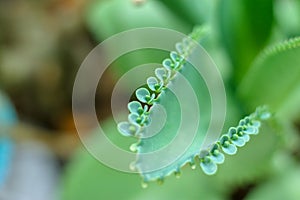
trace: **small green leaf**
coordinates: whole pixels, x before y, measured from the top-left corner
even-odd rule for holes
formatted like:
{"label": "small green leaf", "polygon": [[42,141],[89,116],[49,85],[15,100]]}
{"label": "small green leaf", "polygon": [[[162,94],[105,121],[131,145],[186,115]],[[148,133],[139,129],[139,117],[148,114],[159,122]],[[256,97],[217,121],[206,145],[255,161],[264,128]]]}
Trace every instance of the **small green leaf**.
{"label": "small green leaf", "polygon": [[246,141],[241,137],[239,137],[237,129],[233,127],[231,127],[228,132],[229,137],[231,138],[231,142],[235,145],[239,147],[241,147],[245,145]]}
{"label": "small green leaf", "polygon": [[226,154],[230,155],[232,155],[236,154],[237,150],[236,146],[232,144],[228,144],[228,145],[225,146],[227,147],[223,146],[222,145],[222,149]]}
{"label": "small green leaf", "polygon": [[175,47],[178,53],[182,55],[183,54],[185,50],[183,44],[181,42],[177,42],[179,43],[176,43]]}
{"label": "small green leaf", "polygon": [[127,122],[120,122],[118,125],[118,130],[122,135],[127,136],[134,136],[138,131],[138,127],[134,125]]}
{"label": "small green leaf", "polygon": [[231,127],[228,132],[228,134],[231,138],[234,134],[237,134],[237,129],[235,127]]}
{"label": "small green leaf", "polygon": [[[257,128],[259,128],[261,126],[261,122],[256,120],[253,120],[252,123],[253,126]],[[264,118],[262,119],[266,119],[268,118]]]}
{"label": "small green leaf", "polygon": [[217,152],[219,153],[211,155],[211,158],[213,161],[214,162],[217,164],[221,164],[224,163],[225,159],[225,157],[223,153]]}
{"label": "small green leaf", "polygon": [[250,140],[250,136],[242,131],[245,129],[241,126],[238,126],[237,128],[237,132],[238,136],[242,138],[245,142],[246,143]]}
{"label": "small green leaf", "polygon": [[147,126],[152,122],[151,117],[147,116],[145,116],[144,122],[143,122],[145,126]]}
{"label": "small green leaf", "polygon": [[191,38],[189,37],[185,38],[184,38],[182,42],[184,49],[187,51],[190,46],[192,42]]}
{"label": "small green leaf", "polygon": [[174,63],[181,62],[184,58],[177,53],[178,52],[172,51],[170,54],[170,58],[172,59]]}
{"label": "small green leaf", "polygon": [[149,77],[147,80],[147,84],[149,88],[153,91],[159,91],[157,90],[161,89],[162,85],[162,83],[159,83],[157,79],[154,77]]}
{"label": "small green leaf", "polygon": [[242,137],[238,137],[238,135],[236,138],[232,139],[232,143],[237,146],[240,147],[244,146],[246,142]]}
{"label": "small green leaf", "polygon": [[270,118],[271,116],[271,114],[267,112],[260,114],[260,119],[265,120]]}
{"label": "small green leaf", "polygon": [[200,165],[202,169],[204,172],[205,173],[208,175],[212,175],[216,173],[217,169],[217,164],[214,162],[212,160],[209,156],[206,156],[200,163]]}
{"label": "small green leaf", "polygon": [[241,119],[239,122],[239,126],[243,126],[242,127],[246,125],[247,124],[245,119]]}
{"label": "small green leaf", "polygon": [[258,134],[258,130],[257,127],[251,126],[246,127],[243,131],[245,133],[250,135],[254,135]]}
{"label": "small green leaf", "polygon": [[167,58],[168,59],[165,59],[162,63],[163,66],[168,70],[172,70],[174,68],[174,64],[171,59]]}
{"label": "small green leaf", "polygon": [[168,70],[164,68],[159,68],[155,69],[155,74],[160,81],[164,81],[170,78],[171,74],[172,73]]}
{"label": "small green leaf", "polygon": [[134,113],[132,113],[128,115],[128,120],[131,124],[135,124],[138,125],[142,124],[143,120],[144,122],[144,117],[142,116],[140,116]]}
{"label": "small green leaf", "polygon": [[144,103],[146,103],[150,100],[151,96],[150,98],[150,92],[145,88],[139,88],[136,92],[136,96],[138,100]]}
{"label": "small green leaf", "polygon": [[225,158],[224,154],[219,151],[219,145],[217,144],[215,144],[211,150],[211,156],[210,156],[214,163],[215,162],[217,164],[222,164],[224,162]]}
{"label": "small green leaf", "polygon": [[224,154],[218,151],[218,152],[211,155],[211,157],[212,161],[216,163],[216,164],[220,164],[224,163],[225,159],[225,158]]}
{"label": "small green leaf", "polygon": [[179,62],[175,62],[169,58],[168,58],[164,60],[162,64],[163,64],[164,67],[168,70],[172,70],[177,69],[180,65],[180,63]]}
{"label": "small green leaf", "polygon": [[133,102],[129,102],[128,105],[128,110],[132,113],[138,114],[140,115],[144,110],[142,107],[141,103],[137,101],[131,101]]}
{"label": "small green leaf", "polygon": [[247,134],[243,134],[242,138],[243,138],[245,142],[248,142],[250,140],[250,136]]}
{"label": "small green leaf", "polygon": [[223,135],[220,140],[221,145],[222,149],[224,152],[225,153],[229,155],[234,155],[237,151],[237,149],[235,145],[230,143],[230,139],[228,135]]}

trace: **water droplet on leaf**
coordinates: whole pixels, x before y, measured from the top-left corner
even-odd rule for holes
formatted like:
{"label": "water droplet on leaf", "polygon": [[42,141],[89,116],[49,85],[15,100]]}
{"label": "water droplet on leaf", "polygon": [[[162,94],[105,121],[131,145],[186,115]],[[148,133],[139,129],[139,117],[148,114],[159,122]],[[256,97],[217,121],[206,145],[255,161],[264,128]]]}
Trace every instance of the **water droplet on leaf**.
{"label": "water droplet on leaf", "polygon": [[131,150],[129,151],[136,152],[137,152],[138,144],[137,143],[133,143],[134,144],[131,144],[129,149]]}
{"label": "water droplet on leaf", "polygon": [[148,187],[148,183],[147,183],[143,181],[142,181],[141,185],[143,189],[146,189]]}

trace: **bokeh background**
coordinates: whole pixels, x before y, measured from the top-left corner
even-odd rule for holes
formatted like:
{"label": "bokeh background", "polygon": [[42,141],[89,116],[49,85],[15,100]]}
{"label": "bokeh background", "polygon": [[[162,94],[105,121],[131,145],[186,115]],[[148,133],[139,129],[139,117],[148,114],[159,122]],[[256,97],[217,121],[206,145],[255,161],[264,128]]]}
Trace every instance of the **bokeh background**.
{"label": "bokeh background", "polygon": [[[226,85],[228,100],[228,112],[226,126],[234,126],[240,117],[250,112],[261,103],[254,100],[261,94],[251,93],[248,101],[238,95],[239,85],[259,54],[268,46],[300,35],[300,0],[97,0],[93,1],[75,0],[27,0],[0,0],[0,200],[39,200],[130,199],[134,200],[167,199],[186,200],[201,199],[300,199],[300,144],[299,140],[300,122],[300,70],[300,64],[293,60],[282,58],[286,70],[293,69],[298,77],[288,92],[280,95],[284,97],[276,104],[274,112],[280,111],[279,116],[235,156],[228,158],[217,174],[211,177],[203,174],[199,169],[191,170],[189,166],[183,168],[182,178],[168,177],[163,185],[150,184],[146,190],[141,187],[140,176],[116,171],[98,163],[81,145],[74,125],[72,113],[72,89],[77,71],[87,54],[102,41],[119,32],[140,27],[160,27],[173,29],[187,34],[191,32],[194,26],[205,25],[210,27],[210,32],[202,44],[217,64]],[[141,50],[121,57],[112,64],[100,81],[101,89],[96,94],[96,107],[99,120],[113,140],[126,148],[131,141],[119,137],[111,117],[110,100],[112,90],[119,77],[134,66],[151,62],[159,63],[169,54],[165,52],[150,50]],[[282,80],[280,70],[270,68],[264,75],[265,81],[258,84],[270,85],[271,93],[282,92],[276,89]],[[89,123],[89,117],[82,113],[81,123],[91,129],[85,136],[90,137],[98,132]]]}

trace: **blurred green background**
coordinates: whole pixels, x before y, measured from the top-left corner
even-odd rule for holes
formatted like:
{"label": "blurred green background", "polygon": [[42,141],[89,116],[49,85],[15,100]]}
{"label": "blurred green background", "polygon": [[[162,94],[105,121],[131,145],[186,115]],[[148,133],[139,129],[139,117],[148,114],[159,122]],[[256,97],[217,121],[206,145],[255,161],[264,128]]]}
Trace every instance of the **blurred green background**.
{"label": "blurred green background", "polygon": [[[0,200],[47,200],[58,199],[65,200],[104,199],[157,200],[232,199],[245,199],[249,200],[266,199],[279,199],[296,200],[300,199],[300,107],[300,39],[287,43],[281,42],[300,36],[300,0],[97,0],[93,1],[73,0],[42,0],[38,1],[0,0],[0,168]],[[116,171],[99,163],[84,149],[78,138],[72,116],[72,89],[77,71],[87,54],[102,41],[117,33],[134,28],[143,27],[160,27],[173,29],[188,35],[196,25],[205,25],[210,27],[210,31],[202,44],[216,63],[222,75],[226,87],[228,102],[226,126],[235,126],[240,118],[253,111],[259,105],[268,104],[275,117],[262,128],[261,134],[255,137],[234,156],[228,156],[216,175],[207,177],[200,169],[193,170],[188,166],[184,167],[181,178],[177,179],[173,176],[168,177],[162,186],[152,182],[146,190],[141,187],[140,176]],[[110,103],[111,93],[115,84],[120,76],[135,66],[146,63],[160,63],[168,54],[164,52],[149,50],[141,50],[122,56],[111,65],[101,80],[102,89],[96,93],[96,108],[100,122],[108,132],[110,138],[125,149],[132,140],[128,141],[120,136],[111,117]],[[89,137],[98,132],[89,123],[89,116],[82,115],[81,123],[92,131],[85,135]]]}

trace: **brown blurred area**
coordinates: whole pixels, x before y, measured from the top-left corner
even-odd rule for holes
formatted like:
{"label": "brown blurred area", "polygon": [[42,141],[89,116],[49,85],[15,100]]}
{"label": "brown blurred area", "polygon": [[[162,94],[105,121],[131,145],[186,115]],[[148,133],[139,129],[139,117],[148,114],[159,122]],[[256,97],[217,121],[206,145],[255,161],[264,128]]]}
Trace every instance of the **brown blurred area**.
{"label": "brown blurred area", "polygon": [[[13,135],[17,141],[21,142],[25,140],[38,140],[50,146],[59,156],[66,157],[72,152],[78,141],[72,115],[72,88],[76,73],[81,63],[90,51],[98,44],[90,35],[85,26],[83,13],[84,13],[86,5],[90,1],[78,0],[48,0],[34,1],[10,0],[12,1],[0,0],[0,88],[11,98],[12,102],[16,108],[21,124],[16,128]],[[100,93],[97,109],[101,111],[102,118],[105,118],[109,113],[107,104],[108,100],[103,97],[109,92],[102,91],[103,99]],[[88,116],[83,116],[82,121],[88,125]],[[104,80],[110,83],[111,80]]]}

